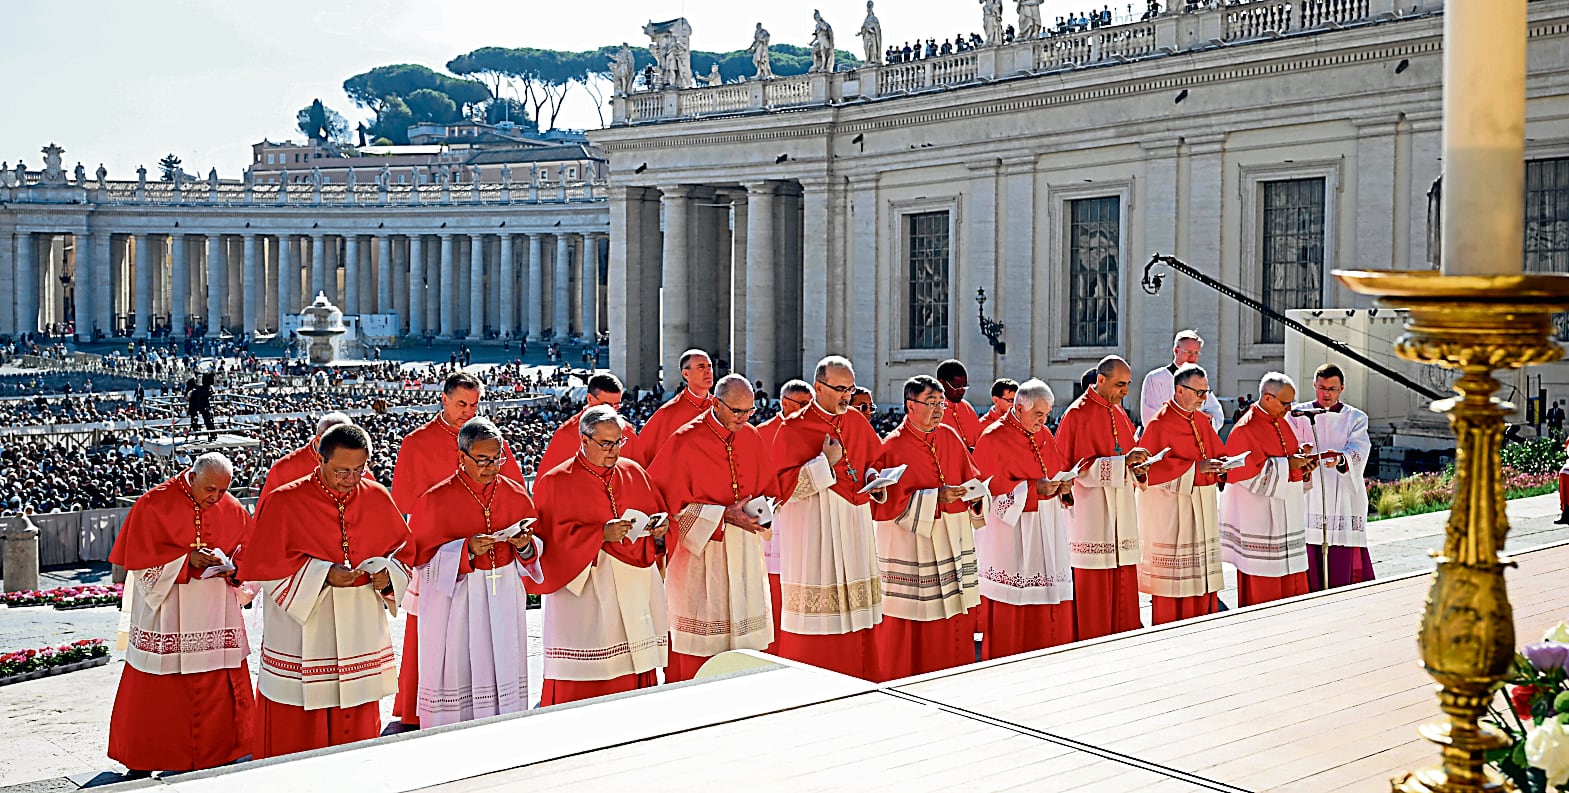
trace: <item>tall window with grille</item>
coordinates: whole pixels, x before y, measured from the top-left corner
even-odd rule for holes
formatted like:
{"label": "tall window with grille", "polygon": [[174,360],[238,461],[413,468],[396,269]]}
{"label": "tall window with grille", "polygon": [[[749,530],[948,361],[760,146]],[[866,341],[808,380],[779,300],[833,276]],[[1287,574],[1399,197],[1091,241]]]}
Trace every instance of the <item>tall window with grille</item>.
{"label": "tall window with grille", "polygon": [[1116,347],[1119,343],[1120,198],[1113,196],[1069,201],[1068,247],[1069,280],[1068,345],[1075,347]]}
{"label": "tall window with grille", "polygon": [[950,263],[950,214],[947,210],[910,214],[905,217],[906,254],[908,266],[906,347],[910,349],[943,349],[949,345]]}
{"label": "tall window with grille", "polygon": [[[1569,273],[1569,158],[1527,161],[1524,230],[1524,269],[1529,272],[1550,273]],[[1569,314],[1559,313],[1554,316],[1559,341],[1569,341]]]}
{"label": "tall window with grille", "polygon": [[[1310,178],[1263,182],[1262,243],[1262,303],[1277,310],[1322,308],[1325,247],[1325,178]],[[1286,328],[1280,323],[1263,317],[1258,338],[1259,343],[1284,343]]]}

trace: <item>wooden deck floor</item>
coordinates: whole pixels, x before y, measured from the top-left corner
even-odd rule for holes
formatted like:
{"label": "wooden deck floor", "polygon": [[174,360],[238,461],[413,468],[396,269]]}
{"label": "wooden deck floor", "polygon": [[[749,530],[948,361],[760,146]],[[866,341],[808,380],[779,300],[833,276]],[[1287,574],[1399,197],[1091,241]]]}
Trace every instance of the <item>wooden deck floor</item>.
{"label": "wooden deck floor", "polygon": [[[317,788],[328,778],[379,791],[543,789],[672,791],[733,790],[1044,791],[1383,791],[1392,775],[1432,761],[1437,753],[1416,735],[1416,725],[1438,717],[1431,682],[1417,663],[1414,635],[1429,579],[1420,575],[877,686],[804,667],[784,666],[604,701],[380,740],[357,747],[170,779],[166,786],[231,793]],[[1569,613],[1569,544],[1523,554],[1509,578],[1519,636],[1527,642]]]}

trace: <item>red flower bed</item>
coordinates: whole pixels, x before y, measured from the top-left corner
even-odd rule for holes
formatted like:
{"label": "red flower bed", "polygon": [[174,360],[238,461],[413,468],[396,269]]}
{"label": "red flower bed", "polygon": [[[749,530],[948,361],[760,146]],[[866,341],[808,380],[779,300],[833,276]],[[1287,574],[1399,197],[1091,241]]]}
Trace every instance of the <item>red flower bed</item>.
{"label": "red flower bed", "polygon": [[84,639],[71,643],[58,646],[24,650],[0,655],[0,679],[29,672],[39,671],[108,655],[109,650],[105,639]]}
{"label": "red flower bed", "polygon": [[0,594],[0,601],[9,607],[40,606],[50,605],[60,608],[74,608],[92,605],[119,606],[123,595],[123,585],[119,584],[109,585],[88,585],[58,588],[47,590],[31,590]]}

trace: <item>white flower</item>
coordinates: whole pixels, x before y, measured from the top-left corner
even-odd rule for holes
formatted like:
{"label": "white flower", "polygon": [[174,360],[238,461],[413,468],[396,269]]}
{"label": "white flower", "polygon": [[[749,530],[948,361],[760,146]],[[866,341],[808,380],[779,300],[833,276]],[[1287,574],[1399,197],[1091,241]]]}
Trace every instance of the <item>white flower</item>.
{"label": "white flower", "polygon": [[1525,746],[1526,757],[1531,766],[1544,770],[1549,785],[1556,786],[1569,782],[1569,729],[1555,717],[1549,717],[1540,725],[1531,730],[1528,735]]}
{"label": "white flower", "polygon": [[1569,643],[1569,622],[1562,621],[1544,633],[1543,640],[1564,643]]}

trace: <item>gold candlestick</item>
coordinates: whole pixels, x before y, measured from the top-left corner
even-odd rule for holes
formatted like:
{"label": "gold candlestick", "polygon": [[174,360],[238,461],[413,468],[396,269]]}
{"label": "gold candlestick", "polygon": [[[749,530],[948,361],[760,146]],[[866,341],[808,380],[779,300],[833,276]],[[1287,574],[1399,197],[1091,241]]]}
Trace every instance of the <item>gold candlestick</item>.
{"label": "gold candlestick", "polygon": [[1479,723],[1511,667],[1515,652],[1514,630],[1503,570],[1512,563],[1501,554],[1508,531],[1499,453],[1507,416],[1514,408],[1493,395],[1501,386],[1493,371],[1555,361],[1564,354],[1554,339],[1553,313],[1569,307],[1569,275],[1501,275],[1447,276],[1428,271],[1336,271],[1336,279],[1357,293],[1377,296],[1381,305],[1410,310],[1403,335],[1395,342],[1396,353],[1405,359],[1458,370],[1462,375],[1453,388],[1460,396],[1435,402],[1431,409],[1448,414],[1457,442],[1453,505],[1418,636],[1423,666],[1438,683],[1440,706],[1449,719],[1420,728],[1421,735],[1441,746],[1442,764],[1392,780],[1395,793],[1466,793],[1512,789],[1504,778],[1485,766],[1485,751],[1509,745],[1506,736]]}

